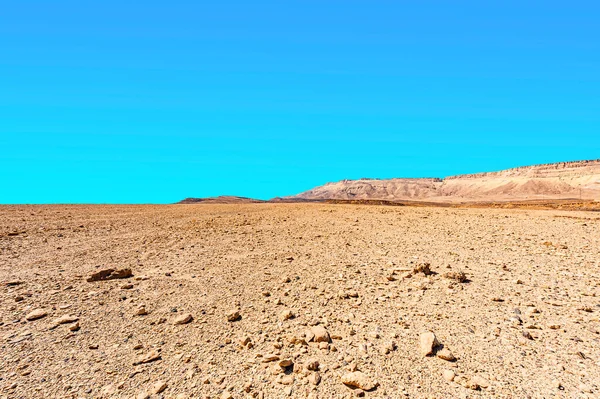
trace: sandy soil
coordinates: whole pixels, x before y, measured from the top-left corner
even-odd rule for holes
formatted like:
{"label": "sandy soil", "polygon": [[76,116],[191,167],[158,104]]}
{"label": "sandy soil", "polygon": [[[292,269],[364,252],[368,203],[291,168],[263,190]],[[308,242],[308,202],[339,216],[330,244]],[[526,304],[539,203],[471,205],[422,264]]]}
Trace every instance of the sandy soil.
{"label": "sandy soil", "polygon": [[[145,398],[209,398],[280,397],[342,398],[363,395],[368,398],[592,398],[600,396],[600,214],[590,212],[396,207],[322,204],[253,204],[241,205],[105,206],[2,206],[0,210],[0,398]],[[132,268],[133,278],[86,282],[93,273],[109,268]],[[365,390],[349,388],[343,381],[361,386]],[[427,262],[433,274],[425,275]]]}

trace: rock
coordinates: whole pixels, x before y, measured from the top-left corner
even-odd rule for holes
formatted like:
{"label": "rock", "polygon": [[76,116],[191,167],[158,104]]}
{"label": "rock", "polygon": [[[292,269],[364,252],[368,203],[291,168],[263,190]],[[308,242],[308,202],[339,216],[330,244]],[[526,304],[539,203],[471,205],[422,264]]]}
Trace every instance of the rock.
{"label": "rock", "polygon": [[76,322],[76,323],[70,326],[69,325],[69,330],[74,332],[79,330],[80,328],[79,322]]}
{"label": "rock", "polygon": [[55,319],[53,323],[57,325],[66,324],[75,322],[79,320],[78,317],[69,315],[65,315]]}
{"label": "rock", "polygon": [[148,399],[150,398],[150,394],[146,392],[140,392],[136,397],[136,399]]}
{"label": "rock", "polygon": [[232,311],[227,315],[227,319],[229,322],[233,322],[239,320],[241,317],[239,311]]}
{"label": "rock", "polygon": [[152,386],[151,390],[152,394],[158,394],[164,391],[167,387],[167,383],[163,381],[158,381]]}
{"label": "rock", "polygon": [[36,309],[32,311],[25,316],[26,320],[31,321],[35,320],[40,319],[47,316],[48,313],[45,310],[41,309]]}
{"label": "rock", "polygon": [[526,330],[523,330],[522,334],[524,338],[531,340],[533,340],[534,339],[530,332]]}
{"label": "rock", "polygon": [[293,374],[288,374],[290,375],[286,375],[282,376],[279,380],[279,384],[280,383],[284,385],[292,385],[294,382],[295,378]]}
{"label": "rock", "polygon": [[133,276],[131,269],[127,268],[123,269],[114,269],[105,269],[91,275],[86,281],[89,282],[103,281],[107,280],[128,278]]}
{"label": "rock", "polygon": [[322,326],[318,325],[317,326],[313,326],[310,331],[313,335],[314,333],[314,341],[317,342],[330,342],[330,336],[326,329]]}
{"label": "rock", "polygon": [[422,356],[427,356],[432,354],[435,347],[439,345],[439,343],[434,333],[430,332],[425,332],[420,335],[420,349]]}
{"label": "rock", "polygon": [[232,393],[226,390],[224,391],[223,391],[220,397],[220,399],[234,399]]}
{"label": "rock", "polygon": [[174,324],[179,325],[181,325],[189,323],[193,320],[193,316],[189,313],[185,313],[178,316],[174,319]]}
{"label": "rock", "polygon": [[467,277],[465,273],[461,271],[452,271],[448,272],[443,275],[445,278],[457,281],[461,283],[467,281]]}
{"label": "rock", "polygon": [[308,375],[308,380],[311,384],[315,385],[319,385],[319,384],[321,381],[321,375],[317,372],[313,372]]}
{"label": "rock", "polygon": [[451,382],[453,381],[456,375],[454,371],[450,370],[444,370],[443,373],[443,377],[446,381]]}
{"label": "rock", "polygon": [[304,365],[306,369],[306,370],[313,371],[317,371],[319,368],[319,361],[315,359],[308,359],[305,363]]}
{"label": "rock", "polygon": [[136,365],[143,364],[158,360],[162,357],[161,356],[159,352],[155,350],[153,350],[144,355],[139,356],[137,360],[133,362],[134,367]]}
{"label": "rock", "polygon": [[292,311],[288,309],[281,312],[279,316],[280,320],[283,321],[288,320],[294,317],[294,315]]}
{"label": "rock", "polygon": [[365,391],[369,391],[375,388],[378,384],[363,373],[359,371],[349,373],[345,374],[341,377],[342,383],[348,386],[361,389]]}
{"label": "rock", "polygon": [[385,343],[382,349],[382,350],[384,354],[388,354],[396,350],[397,347],[395,342],[394,341],[390,341],[386,343]]}
{"label": "rock", "polygon": [[278,355],[274,354],[268,354],[263,356],[262,362],[265,363],[276,361],[280,360],[280,357]]}
{"label": "rock", "polygon": [[422,273],[427,276],[433,274],[430,268],[430,263],[419,263],[413,270],[413,274]]}
{"label": "rock", "polygon": [[283,359],[285,360],[281,360],[278,364],[280,367],[285,368],[289,367],[293,365],[293,361],[290,359]]}
{"label": "rock", "polygon": [[482,388],[488,388],[490,385],[489,381],[486,379],[480,376],[476,376],[478,375],[471,377],[471,382],[481,387]]}
{"label": "rock", "polygon": [[119,288],[126,290],[131,289],[133,289],[134,285],[130,283],[128,283],[123,285]]}
{"label": "rock", "polygon": [[446,348],[444,348],[436,352],[436,355],[437,357],[447,361],[452,361],[456,360],[456,359],[450,350]]}
{"label": "rock", "polygon": [[139,306],[136,310],[134,314],[140,316],[147,315],[148,313],[144,306]]}

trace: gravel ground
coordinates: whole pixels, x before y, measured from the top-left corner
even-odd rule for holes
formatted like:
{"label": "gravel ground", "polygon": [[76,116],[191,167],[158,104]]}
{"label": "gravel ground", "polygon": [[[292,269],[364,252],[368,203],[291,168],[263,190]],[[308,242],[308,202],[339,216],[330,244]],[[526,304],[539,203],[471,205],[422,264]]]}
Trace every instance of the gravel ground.
{"label": "gravel ground", "polygon": [[[0,206],[0,398],[245,398],[342,398],[360,396],[379,398],[600,398],[600,213],[588,212],[435,208],[308,204],[250,204],[240,205],[99,206]],[[87,282],[94,273],[109,269],[131,269],[132,275],[113,273],[114,279]]]}

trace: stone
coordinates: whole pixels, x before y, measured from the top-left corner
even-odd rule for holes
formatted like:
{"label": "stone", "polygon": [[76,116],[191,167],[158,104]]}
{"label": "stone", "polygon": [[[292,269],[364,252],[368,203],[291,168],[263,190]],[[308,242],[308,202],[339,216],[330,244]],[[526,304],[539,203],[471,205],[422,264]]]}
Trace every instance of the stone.
{"label": "stone", "polygon": [[31,321],[37,320],[47,316],[48,313],[45,310],[41,309],[36,309],[32,311],[25,316],[26,320]]}
{"label": "stone", "polygon": [[342,383],[348,386],[361,389],[365,391],[369,391],[373,389],[378,385],[376,381],[374,381],[365,374],[359,371],[349,373],[345,374],[341,377]]}
{"label": "stone", "polygon": [[263,356],[262,362],[265,363],[276,361],[280,360],[280,357],[278,355],[274,354],[268,354]]}
{"label": "stone", "polygon": [[285,375],[280,378],[279,381],[281,384],[286,385],[292,385],[294,382],[295,378],[293,374],[288,374],[290,375]]}
{"label": "stone", "polygon": [[313,335],[314,333],[314,341],[317,342],[325,342],[329,343],[330,341],[330,336],[326,329],[322,326],[318,325],[317,326],[313,326],[310,331]]}
{"label": "stone", "polygon": [[455,357],[449,349],[445,348],[442,349],[436,352],[436,355],[437,357],[447,361],[453,361],[457,359]]}
{"label": "stone", "polygon": [[179,325],[181,325],[189,323],[193,320],[193,316],[189,313],[185,313],[178,316],[174,319],[174,324]]}
{"label": "stone", "polygon": [[147,315],[148,313],[144,306],[139,306],[136,310],[134,314],[140,316]]}
{"label": "stone", "polygon": [[308,359],[305,363],[304,365],[306,369],[306,370],[313,371],[317,371],[319,368],[319,361],[315,359]]}
{"label": "stone", "polygon": [[430,263],[419,263],[413,270],[413,274],[422,273],[427,276],[433,274],[433,273],[430,268]]}
{"label": "stone", "polygon": [[425,332],[420,335],[420,350],[422,356],[428,356],[432,354],[435,347],[439,345],[439,342],[433,332]]}
{"label": "stone", "polygon": [[78,317],[69,315],[64,315],[54,320],[53,323],[57,325],[66,324],[76,322],[79,320]]}
{"label": "stone", "polygon": [[162,381],[158,381],[152,386],[151,391],[154,394],[158,394],[164,391],[167,387],[167,383],[161,380]]}
{"label": "stone", "polygon": [[108,268],[110,269],[105,269],[98,272],[92,274],[86,281],[89,282],[103,281],[107,280],[128,278],[133,276],[131,269],[127,268],[121,269],[116,269]]}
{"label": "stone", "polygon": [[452,271],[448,272],[443,275],[445,278],[457,281],[461,283],[467,281],[467,277],[465,273],[461,271]]}
{"label": "stone", "polygon": [[80,328],[79,322],[74,323],[73,325],[69,326],[69,330],[73,332],[78,331]]}
{"label": "stone", "polygon": [[139,356],[136,361],[133,362],[134,367],[136,365],[143,364],[155,361],[160,359],[161,357],[160,353],[156,350],[152,350],[146,354]]}
{"label": "stone", "polygon": [[489,381],[486,379],[480,376],[476,375],[476,376],[471,377],[471,382],[481,387],[482,388],[488,388],[490,385]]}
{"label": "stone", "polygon": [[289,367],[293,365],[293,361],[290,359],[285,359],[280,361],[279,361],[278,365],[283,368],[285,368]]}
{"label": "stone", "polygon": [[318,386],[321,381],[321,375],[317,372],[312,372],[314,373],[310,373],[307,378],[310,383],[316,386],[317,384]]}
{"label": "stone", "polygon": [[443,377],[446,381],[451,382],[453,381],[456,375],[454,371],[450,370],[444,370],[443,373]]}
{"label": "stone", "polygon": [[283,321],[288,320],[293,318],[294,316],[293,312],[291,310],[287,309],[287,310],[282,311],[279,316],[280,320]]}
{"label": "stone", "polygon": [[130,283],[128,283],[123,285],[119,288],[126,290],[133,289],[134,285]]}
{"label": "stone", "polygon": [[239,320],[241,317],[239,311],[232,311],[227,315],[227,319],[229,322],[233,322]]}

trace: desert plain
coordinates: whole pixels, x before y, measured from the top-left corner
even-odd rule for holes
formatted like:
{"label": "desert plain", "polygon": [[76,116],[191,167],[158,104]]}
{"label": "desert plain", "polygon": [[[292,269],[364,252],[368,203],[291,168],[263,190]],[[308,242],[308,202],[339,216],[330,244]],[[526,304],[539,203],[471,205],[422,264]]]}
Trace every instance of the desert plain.
{"label": "desert plain", "polygon": [[[251,204],[91,206],[0,206],[0,398],[351,398],[600,398],[600,213],[579,211],[282,203]],[[113,273],[92,279],[93,274],[110,269]]]}

